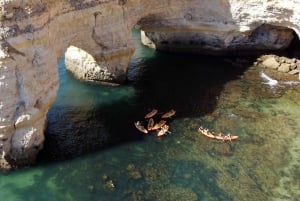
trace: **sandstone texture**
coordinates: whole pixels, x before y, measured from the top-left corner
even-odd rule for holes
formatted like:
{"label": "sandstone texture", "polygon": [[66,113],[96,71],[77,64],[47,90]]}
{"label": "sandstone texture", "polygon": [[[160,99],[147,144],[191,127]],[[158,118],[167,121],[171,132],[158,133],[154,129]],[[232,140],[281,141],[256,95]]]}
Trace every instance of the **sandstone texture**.
{"label": "sandstone texture", "polygon": [[37,154],[43,147],[45,125],[47,112],[55,100],[58,87],[57,61],[61,58],[68,47],[72,45],[85,51],[92,57],[84,56],[82,61],[73,60],[75,52],[68,56],[70,65],[77,62],[99,72],[88,70],[83,75],[92,80],[91,75],[121,83],[126,79],[127,68],[130,58],[134,51],[131,33],[133,27],[138,26],[143,32],[144,41],[154,48],[166,51],[179,51],[198,53],[215,52],[219,53],[249,50],[282,49],[289,45],[295,34],[300,36],[300,15],[298,11],[300,7],[300,2],[296,0],[196,0],[82,0],[60,1],[56,0],[0,0],[0,94],[0,161],[2,169],[34,162]]}

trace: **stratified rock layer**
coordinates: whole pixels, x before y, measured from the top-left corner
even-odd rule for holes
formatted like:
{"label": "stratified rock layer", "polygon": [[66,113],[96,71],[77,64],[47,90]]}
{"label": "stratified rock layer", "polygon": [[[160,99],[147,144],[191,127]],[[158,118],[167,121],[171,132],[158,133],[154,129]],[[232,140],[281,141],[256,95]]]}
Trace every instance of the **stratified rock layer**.
{"label": "stratified rock layer", "polygon": [[47,112],[55,100],[58,87],[57,61],[71,44],[91,54],[100,66],[105,66],[111,79],[120,83],[125,80],[129,61],[134,49],[131,34],[132,29],[136,24],[143,30],[153,47],[164,50],[173,51],[205,52],[210,51],[232,51],[244,49],[280,49],[288,46],[293,36],[293,31],[299,36],[300,32],[299,15],[300,2],[296,0],[271,1],[267,0],[214,0],[192,0],[188,1],[180,0],[146,0],[83,0],[79,1],[37,0],[26,1],[16,0],[0,0],[0,18],[1,22],[0,33],[0,92],[0,163],[2,168],[9,168],[15,165],[22,165],[33,162],[36,155],[43,146],[46,117]]}

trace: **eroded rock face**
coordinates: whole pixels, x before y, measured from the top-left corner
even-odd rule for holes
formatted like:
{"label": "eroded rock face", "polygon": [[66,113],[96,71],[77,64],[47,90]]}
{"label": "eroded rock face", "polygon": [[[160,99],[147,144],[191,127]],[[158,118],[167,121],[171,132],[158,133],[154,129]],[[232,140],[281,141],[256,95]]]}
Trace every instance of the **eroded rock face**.
{"label": "eroded rock face", "polygon": [[176,52],[188,52],[204,54],[222,54],[226,53],[233,54],[244,51],[248,54],[258,50],[281,50],[288,47],[293,38],[293,30],[298,33],[298,28],[292,21],[298,19],[299,15],[295,14],[292,7],[300,5],[294,1],[284,2],[286,1],[240,1],[236,0],[224,1],[212,1],[204,0],[202,1],[189,1],[181,11],[181,14],[168,19],[164,23],[157,23],[155,18],[146,17],[139,22],[141,28],[144,32],[142,35],[142,42],[150,47],[160,50]]}
{"label": "eroded rock face", "polygon": [[156,0],[83,0],[79,1],[37,0],[24,1],[18,0],[0,0],[0,18],[1,22],[0,33],[0,148],[0,163],[2,168],[9,168],[14,165],[20,165],[33,162],[36,155],[43,146],[44,137],[43,133],[45,125],[47,112],[55,100],[58,87],[57,61],[70,45],[83,49],[93,56],[99,65],[107,67],[107,73],[119,82],[123,82],[126,77],[127,67],[134,48],[131,35],[131,29],[138,24],[156,48],[171,51],[187,51],[191,52],[206,51],[223,51],[249,48],[258,49],[278,49],[287,47],[292,38],[292,30],[299,35],[300,31],[299,18],[300,1],[294,0],[271,1],[267,0],[217,0],[213,1],[209,0],[161,0],[158,4]]}
{"label": "eroded rock face", "polygon": [[243,52],[246,54],[257,54],[256,50],[282,50],[288,47],[294,37],[292,29],[267,25],[262,25],[248,34],[238,33],[215,32],[201,33],[179,33],[157,32],[151,32],[147,33],[143,32],[142,39],[143,44],[159,50],[175,52],[189,52],[199,54],[235,54]]}
{"label": "eroded rock face", "polygon": [[[95,59],[89,54],[85,51],[79,48],[72,46],[70,46],[67,50],[65,54],[65,61],[66,69],[72,72],[76,78],[82,80],[100,83],[105,84],[113,84],[124,79],[123,77],[119,79],[115,75],[111,70],[112,69],[108,70],[108,68],[105,64],[99,63],[97,63]],[[125,74],[122,76],[126,76]]]}

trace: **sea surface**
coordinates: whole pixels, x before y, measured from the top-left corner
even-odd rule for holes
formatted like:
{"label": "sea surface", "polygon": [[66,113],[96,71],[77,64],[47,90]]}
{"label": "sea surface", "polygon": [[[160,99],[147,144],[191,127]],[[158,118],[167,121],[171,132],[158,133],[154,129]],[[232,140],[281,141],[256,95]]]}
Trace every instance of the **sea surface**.
{"label": "sea surface", "polygon": [[[220,57],[159,53],[140,45],[138,31],[133,31],[133,39],[136,44],[136,50],[131,60],[127,82],[121,86],[101,86],[76,80],[65,68],[63,58],[58,64],[60,83],[57,100],[48,114],[45,147],[36,165],[7,173],[0,173],[0,200],[11,201],[253,201],[300,201],[300,85],[280,82],[275,85],[268,85],[263,75],[264,69],[253,66],[254,58]],[[134,122],[139,121],[146,126],[148,121],[143,117],[153,109],[157,109],[158,113],[154,118],[155,122],[159,121],[163,113],[172,109],[176,110],[176,115],[166,120],[171,132],[159,139],[155,132],[143,134],[134,127]],[[235,141],[217,141],[206,137],[197,131],[200,126],[208,128],[211,132],[238,135],[239,139]]]}

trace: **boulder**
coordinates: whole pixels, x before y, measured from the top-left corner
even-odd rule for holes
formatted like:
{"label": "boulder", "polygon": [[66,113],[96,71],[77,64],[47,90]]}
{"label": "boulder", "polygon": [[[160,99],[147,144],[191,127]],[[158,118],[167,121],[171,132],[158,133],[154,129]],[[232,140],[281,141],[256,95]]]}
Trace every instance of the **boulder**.
{"label": "boulder", "polygon": [[277,60],[273,57],[270,57],[268,58],[262,62],[262,65],[265,67],[273,69],[278,69],[280,65],[280,63],[276,61]]}
{"label": "boulder", "polygon": [[279,66],[278,71],[281,72],[285,73],[289,72],[290,68],[290,64],[286,63],[283,63]]}
{"label": "boulder", "polygon": [[288,72],[288,73],[292,75],[295,75],[299,73],[299,70],[295,69]]}

